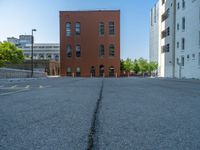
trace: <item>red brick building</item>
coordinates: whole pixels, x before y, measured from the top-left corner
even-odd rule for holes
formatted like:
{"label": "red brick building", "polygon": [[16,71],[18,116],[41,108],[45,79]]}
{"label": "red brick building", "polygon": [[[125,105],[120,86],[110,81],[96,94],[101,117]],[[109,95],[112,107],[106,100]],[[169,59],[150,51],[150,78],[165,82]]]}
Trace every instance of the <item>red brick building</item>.
{"label": "red brick building", "polygon": [[120,75],[120,10],[108,10],[104,11],[60,11],[60,56],[61,76],[80,76],[84,77],[97,76],[95,77],[104,76],[113,76]]}

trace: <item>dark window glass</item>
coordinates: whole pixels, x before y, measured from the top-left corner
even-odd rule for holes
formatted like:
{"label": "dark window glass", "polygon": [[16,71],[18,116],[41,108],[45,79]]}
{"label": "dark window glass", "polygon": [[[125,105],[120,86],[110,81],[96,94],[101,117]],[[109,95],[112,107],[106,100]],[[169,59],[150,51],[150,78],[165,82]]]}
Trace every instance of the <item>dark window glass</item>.
{"label": "dark window glass", "polygon": [[112,43],[109,47],[109,56],[114,56],[115,54],[115,48],[113,44]]}
{"label": "dark window glass", "polygon": [[114,35],[115,33],[115,29],[114,22],[109,22],[109,33],[110,35]]}
{"label": "dark window glass", "polygon": [[76,57],[80,57],[81,55],[81,49],[80,45],[76,45]]}
{"label": "dark window glass", "polygon": [[80,35],[81,30],[81,26],[79,22],[78,21],[75,25],[75,31],[76,35]]}
{"label": "dark window glass", "polygon": [[101,22],[99,24],[99,35],[104,35],[104,24],[105,23]]}
{"label": "dark window glass", "polygon": [[102,57],[104,56],[104,45],[100,45],[99,48],[99,56]]}
{"label": "dark window glass", "polygon": [[67,45],[67,57],[72,57],[72,49],[71,45]]}
{"label": "dark window glass", "polygon": [[67,22],[66,25],[66,36],[71,36],[71,23]]}

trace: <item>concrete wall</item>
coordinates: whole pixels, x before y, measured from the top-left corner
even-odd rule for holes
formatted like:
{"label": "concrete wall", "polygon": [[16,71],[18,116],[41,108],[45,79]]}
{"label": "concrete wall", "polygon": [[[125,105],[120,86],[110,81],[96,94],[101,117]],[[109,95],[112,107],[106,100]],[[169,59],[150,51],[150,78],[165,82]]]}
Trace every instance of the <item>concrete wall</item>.
{"label": "concrete wall", "polygon": [[[0,68],[0,78],[26,78],[31,77],[31,72],[30,70],[26,70],[12,69],[4,68]],[[46,75],[46,73],[37,71],[34,71],[34,76],[32,77],[45,77]]]}

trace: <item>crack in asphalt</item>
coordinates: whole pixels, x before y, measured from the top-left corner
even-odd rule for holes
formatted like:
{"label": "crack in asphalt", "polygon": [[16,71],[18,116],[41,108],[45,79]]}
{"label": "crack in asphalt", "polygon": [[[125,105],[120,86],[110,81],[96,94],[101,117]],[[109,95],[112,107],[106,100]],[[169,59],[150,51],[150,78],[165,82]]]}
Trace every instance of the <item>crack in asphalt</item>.
{"label": "crack in asphalt", "polygon": [[101,87],[99,95],[99,98],[97,99],[96,106],[94,110],[93,116],[92,119],[91,125],[88,136],[88,141],[87,150],[93,150],[94,148],[94,142],[96,135],[98,121],[98,117],[99,113],[100,109],[99,111],[100,107],[99,109],[102,100],[102,96],[104,85],[104,80],[102,80]]}

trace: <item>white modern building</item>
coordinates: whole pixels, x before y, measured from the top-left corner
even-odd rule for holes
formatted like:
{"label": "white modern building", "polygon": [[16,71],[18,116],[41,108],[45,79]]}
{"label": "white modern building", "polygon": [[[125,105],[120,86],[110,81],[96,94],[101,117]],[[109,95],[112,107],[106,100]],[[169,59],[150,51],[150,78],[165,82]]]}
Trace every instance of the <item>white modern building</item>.
{"label": "white modern building", "polygon": [[157,61],[159,65],[158,74],[161,77],[191,78],[200,78],[200,0],[159,0],[151,11],[151,16],[150,39],[150,61]]}
{"label": "white modern building", "polygon": [[[59,61],[60,59],[60,44],[58,43],[34,43],[34,40],[33,42],[33,56],[34,60],[52,60]],[[20,34],[19,39],[14,37],[9,37],[8,36],[7,41],[12,43],[16,45],[17,47],[22,49],[26,60],[30,60],[31,58],[32,52],[31,54],[32,48],[32,35],[21,35]]]}
{"label": "white modern building", "polygon": [[[60,49],[60,44],[56,43],[34,43],[33,46],[33,56],[34,60],[54,60],[59,61],[60,57],[60,53],[59,55]],[[31,44],[27,44],[23,46],[18,47],[22,49],[25,56],[25,60],[26,58],[27,60],[31,59],[31,54],[32,46]]]}

